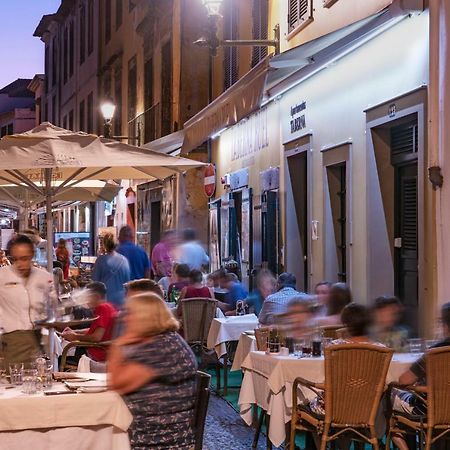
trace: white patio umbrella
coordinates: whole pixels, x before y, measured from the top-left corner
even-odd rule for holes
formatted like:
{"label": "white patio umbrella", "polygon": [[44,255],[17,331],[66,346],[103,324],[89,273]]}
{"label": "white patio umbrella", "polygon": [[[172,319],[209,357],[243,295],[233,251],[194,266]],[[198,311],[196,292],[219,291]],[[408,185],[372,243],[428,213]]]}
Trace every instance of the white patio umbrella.
{"label": "white patio umbrella", "polygon": [[[160,179],[205,165],[199,161],[176,157],[102,138],[94,135],[66,130],[47,122],[25,133],[3,137],[0,141],[0,184],[7,185],[28,186],[30,190],[43,197],[46,202],[48,255],[52,252],[53,242],[51,205],[54,198],[63,192],[73,188],[85,180],[107,180],[128,179],[143,180]],[[51,271],[52,262],[49,258],[48,270]],[[36,182],[42,182],[43,186],[39,187]]]}

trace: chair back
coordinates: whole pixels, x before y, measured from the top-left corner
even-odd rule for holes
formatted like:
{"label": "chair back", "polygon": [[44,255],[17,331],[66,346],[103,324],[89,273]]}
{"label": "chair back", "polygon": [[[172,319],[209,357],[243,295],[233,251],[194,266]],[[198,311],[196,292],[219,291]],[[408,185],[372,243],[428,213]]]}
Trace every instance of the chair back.
{"label": "chair back", "polygon": [[267,349],[268,340],[270,335],[270,328],[268,327],[261,327],[255,329],[256,346],[258,351],[266,351]]}
{"label": "chair back", "polygon": [[372,344],[349,344],[329,345],[325,350],[325,422],[334,426],[343,426],[358,427],[364,425],[374,427],[375,419],[382,395],[385,389],[387,372],[394,350],[378,345]]}
{"label": "chair back", "polygon": [[197,370],[196,380],[197,378],[197,392],[195,412],[195,450],[202,450],[203,446],[203,437],[208,406],[210,394],[210,389],[209,391],[211,376],[208,374]]}
{"label": "chair back", "polygon": [[425,356],[427,377],[428,395],[427,399],[428,407],[428,423],[433,426],[446,425],[450,425],[450,346],[431,349]]}
{"label": "chair back", "polygon": [[194,343],[201,344],[205,343],[207,338],[211,323],[215,316],[217,305],[217,300],[209,298],[193,298],[181,300],[182,315],[184,335],[185,340],[190,344]]}

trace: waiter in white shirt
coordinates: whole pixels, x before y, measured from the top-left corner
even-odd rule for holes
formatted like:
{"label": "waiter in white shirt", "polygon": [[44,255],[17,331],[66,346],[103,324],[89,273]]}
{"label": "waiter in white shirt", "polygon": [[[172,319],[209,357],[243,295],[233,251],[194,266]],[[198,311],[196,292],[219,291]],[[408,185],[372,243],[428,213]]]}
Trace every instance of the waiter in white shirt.
{"label": "waiter in white shirt", "polygon": [[47,314],[47,301],[53,287],[53,278],[47,271],[32,266],[35,253],[34,244],[28,236],[18,234],[9,244],[10,254],[13,265],[0,268],[0,325],[4,331],[0,353],[5,359],[7,365],[11,362],[27,362],[40,351],[40,330],[36,330],[34,326],[35,321],[45,318]]}

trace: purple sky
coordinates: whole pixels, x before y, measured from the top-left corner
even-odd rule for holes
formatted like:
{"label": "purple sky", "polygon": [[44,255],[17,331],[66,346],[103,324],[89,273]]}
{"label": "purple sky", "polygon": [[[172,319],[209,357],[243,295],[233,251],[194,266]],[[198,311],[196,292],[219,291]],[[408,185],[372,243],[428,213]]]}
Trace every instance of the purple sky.
{"label": "purple sky", "polygon": [[56,12],[60,4],[61,0],[6,0],[1,2],[1,9],[2,23],[0,29],[0,88],[8,84],[18,78],[31,78],[37,73],[43,73],[44,67],[44,45],[39,39],[33,36],[34,31],[43,15]]}

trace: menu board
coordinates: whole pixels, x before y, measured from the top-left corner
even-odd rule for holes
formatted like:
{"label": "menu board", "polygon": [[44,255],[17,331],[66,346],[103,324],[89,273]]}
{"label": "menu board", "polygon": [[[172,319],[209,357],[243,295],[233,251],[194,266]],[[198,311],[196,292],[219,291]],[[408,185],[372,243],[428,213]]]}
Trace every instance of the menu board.
{"label": "menu board", "polygon": [[89,232],[59,232],[55,234],[55,247],[61,238],[65,239],[67,248],[72,259],[77,265],[80,261],[82,256],[87,256],[92,255],[91,248],[91,241]]}

